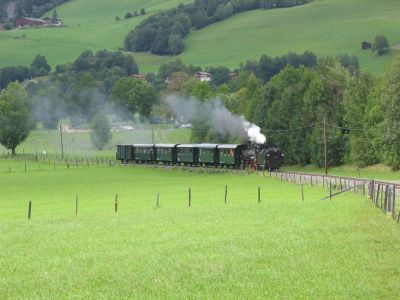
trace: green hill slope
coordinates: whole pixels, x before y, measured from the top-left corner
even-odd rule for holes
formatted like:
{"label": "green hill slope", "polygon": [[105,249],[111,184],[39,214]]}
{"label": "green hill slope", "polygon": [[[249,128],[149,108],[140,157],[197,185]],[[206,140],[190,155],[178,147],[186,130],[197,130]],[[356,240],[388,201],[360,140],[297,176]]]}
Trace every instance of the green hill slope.
{"label": "green hill slope", "polygon": [[[63,28],[34,28],[0,32],[0,66],[26,64],[30,64],[34,56],[39,53],[45,55],[52,66],[74,60],[82,51],[89,49],[95,50],[106,49],[116,50],[123,45],[124,38],[129,31],[150,14],[173,7],[182,2],[187,2],[191,0],[120,0],[116,1],[98,0],[73,0],[57,8],[58,15],[67,26]],[[126,20],[124,18],[125,12],[139,10],[144,7],[147,12],[147,16],[141,16]],[[120,17],[120,21],[115,20],[116,15]]]}
{"label": "green hill slope", "polygon": [[[370,51],[362,51],[359,46],[363,40],[372,41],[376,34],[385,34],[393,47],[400,43],[400,0],[315,0],[310,4],[298,7],[272,10],[260,10],[242,13],[224,21],[191,33],[186,40],[187,48],[180,57],[187,63],[202,65],[225,65],[236,68],[240,62],[244,62],[248,59],[256,59],[263,54],[272,56],[285,54],[290,51],[299,52],[310,50],[321,56],[344,54],[353,54],[359,56],[362,69],[369,69],[379,73],[398,51],[394,50],[384,57],[377,57]],[[34,55],[41,53],[47,56],[52,65],[71,61],[85,49],[117,49],[123,45],[124,38],[129,30],[146,17],[139,17],[128,20],[114,21],[115,16],[123,17],[126,11],[138,10],[143,7],[150,13],[175,6],[181,2],[188,2],[192,0],[154,0],[150,1],[140,0],[133,1],[123,0],[113,3],[103,0],[73,0],[57,9],[59,15],[69,27],[57,29],[37,29],[17,30],[10,32],[0,32],[0,66],[30,63]],[[134,53],[142,72],[156,71],[161,63],[176,58],[155,56],[148,53]]]}

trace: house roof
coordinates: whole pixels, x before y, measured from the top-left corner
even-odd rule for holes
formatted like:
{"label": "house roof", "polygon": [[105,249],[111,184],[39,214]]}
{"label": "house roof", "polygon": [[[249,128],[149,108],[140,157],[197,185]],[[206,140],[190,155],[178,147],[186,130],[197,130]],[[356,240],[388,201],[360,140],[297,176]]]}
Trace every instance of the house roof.
{"label": "house roof", "polygon": [[154,144],[134,144],[132,145],[136,148],[150,148],[154,147]]}
{"label": "house roof", "polygon": [[155,147],[158,148],[173,148],[178,145],[180,144],[155,144]]}
{"label": "house roof", "polygon": [[196,148],[199,146],[195,144],[180,144],[182,145],[178,145],[177,148]]}
{"label": "house roof", "polygon": [[42,19],[37,18],[23,17],[19,17],[18,20],[25,20],[29,21],[40,22],[45,23],[46,21]]}
{"label": "house roof", "polygon": [[235,149],[239,147],[243,146],[245,145],[231,144],[225,144],[221,145],[218,145],[218,149]]}
{"label": "house roof", "polygon": [[200,148],[204,148],[213,149],[217,148],[218,144],[212,144],[204,143],[202,144],[201,144],[196,145]]}

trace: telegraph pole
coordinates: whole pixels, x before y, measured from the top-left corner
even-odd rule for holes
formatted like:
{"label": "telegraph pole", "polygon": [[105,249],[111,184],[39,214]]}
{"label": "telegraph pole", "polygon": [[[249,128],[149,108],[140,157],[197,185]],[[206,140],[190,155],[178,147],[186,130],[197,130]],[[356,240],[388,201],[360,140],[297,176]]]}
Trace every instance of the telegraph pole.
{"label": "telegraph pole", "polygon": [[324,115],[324,158],[325,174],[326,175],[328,174],[328,170],[327,155],[327,138],[326,117],[326,112]]}
{"label": "telegraph pole", "polygon": [[62,159],[64,159],[64,155],[63,142],[63,135],[62,130],[62,126],[60,123],[59,127],[60,133],[61,149],[61,153]]}

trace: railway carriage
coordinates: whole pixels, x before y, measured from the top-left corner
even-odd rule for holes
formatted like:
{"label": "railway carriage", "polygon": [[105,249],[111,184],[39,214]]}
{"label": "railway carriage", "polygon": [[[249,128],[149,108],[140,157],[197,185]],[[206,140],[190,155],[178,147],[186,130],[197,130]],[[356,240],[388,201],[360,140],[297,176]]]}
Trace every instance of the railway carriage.
{"label": "railway carriage", "polygon": [[219,162],[219,155],[218,144],[200,144],[198,145],[199,157],[199,164],[207,166],[214,165],[212,166],[217,166]]}
{"label": "railway carriage", "polygon": [[243,159],[243,150],[247,147],[244,145],[228,144],[224,144],[222,145],[218,145],[217,150],[218,148],[219,154],[219,165],[221,166],[234,167],[238,168],[242,165]]}
{"label": "railway carriage", "polygon": [[175,164],[177,161],[177,146],[180,144],[157,144],[155,145],[156,155],[156,161],[159,163]]}
{"label": "railway carriage", "polygon": [[134,154],[134,158],[135,162],[142,163],[153,163],[156,159],[156,154],[155,145],[153,144],[134,144],[133,147]]}
{"label": "railway carriage", "polygon": [[116,159],[119,160],[126,162],[128,162],[132,160],[134,160],[134,150],[133,145],[117,145],[117,148]]}
{"label": "railway carriage", "polygon": [[177,162],[178,164],[182,164],[197,165],[199,161],[198,160],[198,152],[199,154],[198,146],[193,144],[181,144],[177,146]]}

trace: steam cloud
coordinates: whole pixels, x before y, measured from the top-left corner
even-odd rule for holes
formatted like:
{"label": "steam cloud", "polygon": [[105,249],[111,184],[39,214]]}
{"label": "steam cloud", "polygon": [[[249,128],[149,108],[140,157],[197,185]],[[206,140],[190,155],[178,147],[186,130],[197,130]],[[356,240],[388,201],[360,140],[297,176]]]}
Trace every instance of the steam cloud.
{"label": "steam cloud", "polygon": [[183,118],[184,122],[203,121],[209,125],[212,132],[217,133],[223,136],[229,136],[242,138],[258,144],[263,144],[266,142],[266,138],[261,132],[260,127],[249,122],[242,116],[233,115],[223,104],[219,98],[216,98],[211,101],[204,103],[192,98],[189,99],[180,97],[175,95],[170,95],[165,98],[165,101],[169,107],[177,116]]}

